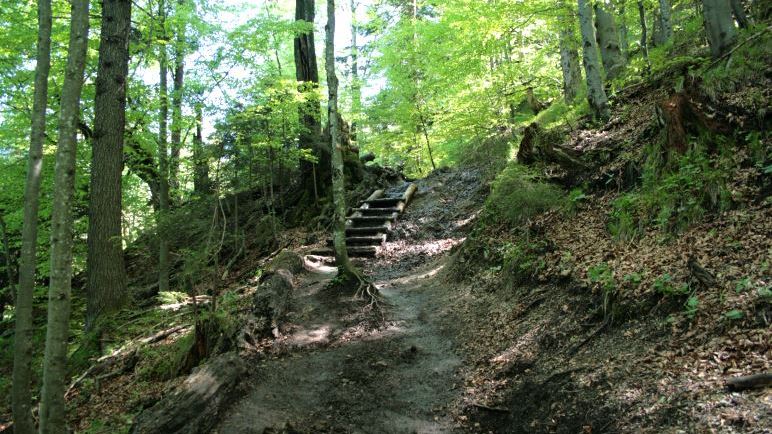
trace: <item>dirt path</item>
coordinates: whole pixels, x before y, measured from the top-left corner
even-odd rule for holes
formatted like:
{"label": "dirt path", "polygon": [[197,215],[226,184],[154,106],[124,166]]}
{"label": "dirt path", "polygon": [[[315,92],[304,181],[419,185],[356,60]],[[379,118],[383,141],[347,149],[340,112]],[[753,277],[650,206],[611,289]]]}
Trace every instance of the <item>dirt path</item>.
{"label": "dirt path", "polygon": [[348,298],[330,294],[325,285],[332,277],[331,270],[320,269],[304,277],[297,296],[289,334],[279,343],[280,352],[256,365],[247,393],[227,412],[216,433],[312,432],[359,433],[452,433],[452,422],[446,410],[457,392],[456,372],[461,362],[454,352],[450,337],[444,334],[437,313],[438,306],[432,296],[435,275],[442,262],[438,261],[405,272],[396,267],[383,267],[373,276],[388,307],[384,309],[383,320],[377,328],[362,319],[361,302],[355,303]]}

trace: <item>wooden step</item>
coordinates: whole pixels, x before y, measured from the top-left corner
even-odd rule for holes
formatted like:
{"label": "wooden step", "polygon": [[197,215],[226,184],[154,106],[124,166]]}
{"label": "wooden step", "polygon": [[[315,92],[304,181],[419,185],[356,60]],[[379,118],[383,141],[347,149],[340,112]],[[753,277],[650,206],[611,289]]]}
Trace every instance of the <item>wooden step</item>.
{"label": "wooden step", "polygon": [[359,236],[377,234],[381,233],[386,234],[390,231],[392,226],[391,223],[387,223],[383,225],[374,226],[358,227],[350,227],[346,228],[346,236]]}
{"label": "wooden step", "polygon": [[348,218],[348,221],[351,222],[351,226],[356,227],[370,227],[376,225],[395,221],[399,214],[397,213],[393,213],[389,215],[373,216],[361,216]]}
{"label": "wooden step", "polygon": [[[378,251],[378,247],[374,246],[354,246],[352,247],[348,247],[347,249],[349,256],[354,257],[375,257]],[[334,256],[334,250],[331,248],[319,248],[308,252],[308,254],[320,256]]]}
{"label": "wooden step", "polygon": [[398,207],[401,203],[404,208],[404,201],[402,197],[398,197],[394,198],[382,198],[366,200],[365,199],[364,203],[370,206],[367,207]]}
{"label": "wooden step", "polygon": [[358,212],[365,216],[376,215],[382,215],[386,214],[399,213],[403,211],[403,209],[398,207],[389,207],[387,208],[358,208],[353,210],[354,214]]}
{"label": "wooden step", "polygon": [[[387,236],[384,232],[382,234],[370,236],[350,236],[346,238],[346,246],[374,246],[381,245],[386,242]],[[327,246],[333,246],[333,240],[329,238],[326,242]]]}

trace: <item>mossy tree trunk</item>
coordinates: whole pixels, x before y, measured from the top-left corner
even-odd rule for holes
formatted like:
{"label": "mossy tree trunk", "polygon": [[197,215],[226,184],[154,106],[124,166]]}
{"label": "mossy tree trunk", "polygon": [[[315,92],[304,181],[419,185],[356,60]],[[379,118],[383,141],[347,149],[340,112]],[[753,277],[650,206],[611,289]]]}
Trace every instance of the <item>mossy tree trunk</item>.
{"label": "mossy tree trunk", "polygon": [[71,303],[72,254],[73,238],[72,228],[73,222],[72,207],[74,195],[75,170],[77,143],[77,126],[80,115],[80,99],[84,78],[89,26],[89,0],[71,0],[71,19],[68,57],[60,100],[58,145],[56,159],[51,227],[50,279],[48,303],[48,319],[46,337],[40,412],[40,434],[59,434],[65,430],[66,424],[64,395],[67,378],[67,349]]}
{"label": "mossy tree trunk", "polygon": [[560,61],[563,79],[563,90],[565,101],[569,103],[574,101],[580,90],[582,77],[580,68],[578,51],[574,29],[573,20],[564,24],[560,31]]}
{"label": "mossy tree trunk", "polygon": [[727,53],[734,43],[737,35],[731,9],[730,0],[702,0],[705,27],[709,43],[713,57],[717,58]]}
{"label": "mossy tree trunk", "polygon": [[619,76],[624,69],[625,64],[625,60],[620,47],[619,36],[613,14],[610,13],[602,2],[596,2],[594,8],[595,16],[596,36],[601,55],[602,61],[606,74],[606,79],[610,80]]}

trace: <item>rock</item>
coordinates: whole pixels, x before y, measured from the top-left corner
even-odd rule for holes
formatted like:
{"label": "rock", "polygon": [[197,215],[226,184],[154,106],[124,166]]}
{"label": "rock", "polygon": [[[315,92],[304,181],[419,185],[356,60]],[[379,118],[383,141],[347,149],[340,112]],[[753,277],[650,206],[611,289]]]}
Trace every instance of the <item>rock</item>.
{"label": "rock", "polygon": [[293,276],[304,271],[304,265],[303,258],[298,254],[293,251],[285,249],[276,255],[268,264],[265,268],[265,272],[270,273],[275,273],[282,269],[287,270]]}
{"label": "rock", "polygon": [[253,304],[252,311],[257,318],[265,318],[268,320],[265,325],[266,329],[252,331],[259,336],[264,336],[271,330],[276,330],[286,315],[290,307],[293,289],[293,277],[292,273],[285,269],[280,269],[275,272],[264,275],[261,283],[253,298]]}
{"label": "rock", "polygon": [[237,384],[247,372],[247,365],[236,353],[230,352],[217,357],[197,369],[180,385],[157,404],[141,413],[135,420],[130,432],[134,434],[168,434],[179,433],[194,434],[210,432],[219,416],[233,400]]}

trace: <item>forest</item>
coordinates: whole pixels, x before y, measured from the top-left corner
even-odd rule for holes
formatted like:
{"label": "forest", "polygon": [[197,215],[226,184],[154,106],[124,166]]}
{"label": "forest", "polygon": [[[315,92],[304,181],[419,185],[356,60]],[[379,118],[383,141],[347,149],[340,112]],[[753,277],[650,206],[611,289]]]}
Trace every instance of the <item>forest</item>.
{"label": "forest", "polygon": [[772,2],[763,0],[14,0],[0,3],[0,432],[21,434],[172,433],[768,433],[772,431],[772,115]]}

